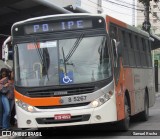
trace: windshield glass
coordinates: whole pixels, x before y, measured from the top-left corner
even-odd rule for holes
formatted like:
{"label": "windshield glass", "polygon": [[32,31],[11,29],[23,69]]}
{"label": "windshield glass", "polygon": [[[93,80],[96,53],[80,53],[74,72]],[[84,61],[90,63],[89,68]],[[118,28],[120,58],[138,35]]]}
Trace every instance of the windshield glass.
{"label": "windshield glass", "polygon": [[86,83],[93,82],[105,79],[111,76],[111,72],[110,57],[108,51],[107,41],[105,36],[89,37],[84,37],[81,33],[80,37],[72,39],[56,40],[52,41],[38,42],[25,43],[21,44],[16,44],[15,49],[15,83],[20,86],[27,86],[29,87],[36,86],[63,85],[70,84]]}

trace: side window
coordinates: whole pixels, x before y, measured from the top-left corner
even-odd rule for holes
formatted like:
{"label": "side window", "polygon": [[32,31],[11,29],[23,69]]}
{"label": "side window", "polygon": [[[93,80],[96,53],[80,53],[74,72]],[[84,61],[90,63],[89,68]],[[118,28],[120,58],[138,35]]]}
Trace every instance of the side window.
{"label": "side window", "polygon": [[[123,29],[119,29],[119,33],[118,31],[119,35],[119,40],[121,44],[122,47],[124,47],[124,40],[125,42],[124,38],[125,36],[124,35],[124,31],[121,30]],[[122,50],[122,52],[123,52],[123,51]]]}
{"label": "side window", "polygon": [[149,40],[145,40],[146,46],[146,58],[148,67],[152,67],[151,54],[150,44]]}
{"label": "side window", "polygon": [[141,45],[140,50],[141,60],[141,64],[144,68],[145,67],[147,66],[146,55],[146,50],[145,39],[141,37],[140,38],[139,42],[140,40],[140,47]]}
{"label": "side window", "polygon": [[124,39],[123,38],[124,43],[124,47],[127,48],[127,33],[124,31],[122,31],[122,35]]}
{"label": "side window", "polygon": [[111,25],[110,28],[110,35],[111,39],[116,39],[117,41],[117,27],[116,27],[113,25]]}
{"label": "side window", "polygon": [[133,49],[133,42],[134,44],[133,40],[133,36],[132,38],[133,34],[129,33],[130,46],[131,49]]}
{"label": "side window", "polygon": [[136,66],[139,67],[141,66],[140,53],[139,42],[138,37],[139,36],[135,35],[135,44],[134,42],[135,47],[134,45],[135,50],[135,54]]}
{"label": "side window", "polygon": [[123,64],[126,66],[130,65],[129,64],[129,57],[128,53],[129,45],[129,36],[128,32],[124,31],[122,31],[122,35],[124,39],[123,38],[124,44],[122,48],[123,54]]}
{"label": "side window", "polygon": [[131,67],[135,67],[136,65],[135,60],[134,47],[134,39],[133,34],[129,33],[129,39],[128,43],[129,41],[129,46],[130,46],[128,50],[130,51],[128,51],[129,55],[129,63]]}
{"label": "side window", "polygon": [[139,45],[138,36],[135,36],[136,44],[137,51],[138,50],[140,50]]}

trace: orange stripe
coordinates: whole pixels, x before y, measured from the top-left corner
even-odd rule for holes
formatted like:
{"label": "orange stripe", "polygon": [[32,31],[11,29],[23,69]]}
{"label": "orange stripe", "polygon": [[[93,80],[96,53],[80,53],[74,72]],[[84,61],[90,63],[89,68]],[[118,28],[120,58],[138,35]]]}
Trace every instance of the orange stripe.
{"label": "orange stripe", "polygon": [[106,16],[106,22],[108,23],[106,27],[108,31],[109,27],[109,23],[111,22],[116,24],[122,27],[127,28],[127,24],[121,21],[109,16]]}
{"label": "orange stripe", "polygon": [[61,97],[52,97],[38,98],[32,98],[25,96],[21,94],[15,90],[14,89],[15,98],[22,101],[23,102],[24,102],[32,106],[50,106],[61,105],[60,101]]}

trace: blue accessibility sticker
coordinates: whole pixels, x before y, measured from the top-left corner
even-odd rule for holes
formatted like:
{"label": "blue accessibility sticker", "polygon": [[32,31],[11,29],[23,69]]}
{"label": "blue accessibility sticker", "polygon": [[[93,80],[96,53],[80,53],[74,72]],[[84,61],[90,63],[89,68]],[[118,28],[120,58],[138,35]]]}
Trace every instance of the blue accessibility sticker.
{"label": "blue accessibility sticker", "polygon": [[65,75],[62,71],[60,74],[60,84],[68,84],[73,83],[73,73],[74,72],[70,71]]}

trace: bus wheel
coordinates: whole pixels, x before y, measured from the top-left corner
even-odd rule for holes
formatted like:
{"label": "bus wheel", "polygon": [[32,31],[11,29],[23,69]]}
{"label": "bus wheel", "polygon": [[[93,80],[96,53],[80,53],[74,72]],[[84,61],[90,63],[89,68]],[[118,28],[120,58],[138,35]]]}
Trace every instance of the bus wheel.
{"label": "bus wheel", "polygon": [[125,119],[123,119],[122,122],[121,120],[119,124],[121,124],[119,126],[120,130],[127,131],[129,129],[130,119],[130,115],[129,111],[130,111],[129,105],[126,97],[125,98]]}
{"label": "bus wheel", "polygon": [[148,121],[149,113],[149,103],[148,96],[149,95],[145,94],[144,105],[144,111],[140,113],[140,117],[142,121]]}

